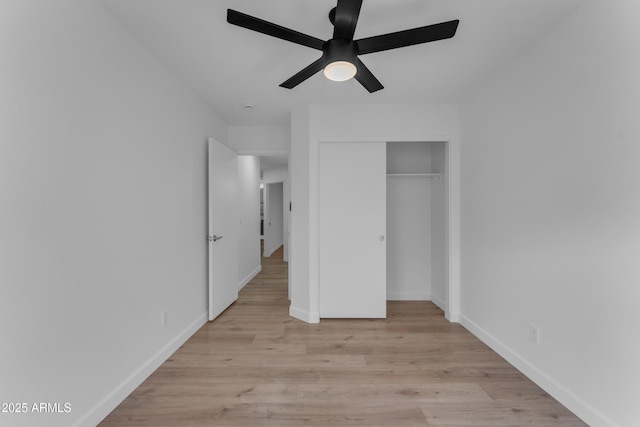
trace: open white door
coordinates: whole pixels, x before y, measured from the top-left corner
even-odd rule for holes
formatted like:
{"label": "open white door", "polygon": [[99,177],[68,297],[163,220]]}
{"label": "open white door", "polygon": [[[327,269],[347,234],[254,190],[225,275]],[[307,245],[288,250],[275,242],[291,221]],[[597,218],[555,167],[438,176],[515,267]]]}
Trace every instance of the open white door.
{"label": "open white door", "polygon": [[386,318],[386,143],[353,143],[320,143],[319,162],[319,288],[320,318]]}
{"label": "open white door", "polygon": [[209,225],[208,229],[209,251],[209,320],[213,320],[238,298],[238,227],[237,222],[238,212],[237,185],[237,154],[226,146],[210,138],[208,148],[208,157]]}

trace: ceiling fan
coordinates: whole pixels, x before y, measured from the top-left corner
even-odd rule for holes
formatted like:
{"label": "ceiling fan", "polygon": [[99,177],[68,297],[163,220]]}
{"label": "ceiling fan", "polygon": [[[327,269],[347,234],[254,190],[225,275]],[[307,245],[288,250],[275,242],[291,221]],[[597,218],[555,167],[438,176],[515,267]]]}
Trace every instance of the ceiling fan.
{"label": "ceiling fan", "polygon": [[322,56],[317,60],[284,82],[279,86],[291,89],[322,70],[328,79],[336,81],[344,81],[353,77],[365,87],[370,93],[383,89],[383,86],[357,56],[377,52],[450,38],[455,35],[460,20],[456,20],[355,40],[353,38],[363,0],[337,0],[337,6],[330,11],[329,18],[334,27],[333,38],[325,41],[231,9],[227,10],[227,19],[228,23],[322,51]]}

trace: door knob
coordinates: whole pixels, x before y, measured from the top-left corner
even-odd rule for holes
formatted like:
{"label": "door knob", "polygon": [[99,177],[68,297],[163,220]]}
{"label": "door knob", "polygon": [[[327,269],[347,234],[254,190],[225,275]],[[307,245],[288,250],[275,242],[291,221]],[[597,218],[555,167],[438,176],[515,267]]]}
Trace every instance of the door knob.
{"label": "door knob", "polygon": [[380,235],[379,239],[381,242],[385,240],[385,236],[384,235]]}
{"label": "door knob", "polygon": [[212,241],[215,242],[223,238],[223,236],[218,236],[214,235],[212,238]]}

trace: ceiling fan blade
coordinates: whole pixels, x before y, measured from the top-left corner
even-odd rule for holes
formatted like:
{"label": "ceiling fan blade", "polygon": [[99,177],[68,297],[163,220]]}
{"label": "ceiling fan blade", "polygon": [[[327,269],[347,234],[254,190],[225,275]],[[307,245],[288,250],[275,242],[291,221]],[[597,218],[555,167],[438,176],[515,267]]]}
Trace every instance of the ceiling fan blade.
{"label": "ceiling fan blade", "polygon": [[323,57],[320,58],[293,76],[281,84],[280,83],[280,87],[291,89],[309,78],[324,68],[325,64],[325,61]]}
{"label": "ceiling fan blade", "polygon": [[255,31],[278,38],[298,44],[313,48],[318,50],[322,50],[325,41],[269,22],[228,8],[227,15],[227,22],[231,24],[235,25]]}
{"label": "ceiling fan blade", "polygon": [[455,35],[460,20],[453,20],[446,22],[382,35],[357,40],[360,55],[424,43],[450,38]]}
{"label": "ceiling fan blade", "polygon": [[334,31],[333,38],[342,38],[352,40],[353,38],[360,11],[362,4],[362,0],[338,0],[335,12],[334,23]]}
{"label": "ceiling fan blade", "polygon": [[357,72],[354,78],[360,83],[371,93],[383,89],[384,87],[371,72],[358,57],[356,64]]}

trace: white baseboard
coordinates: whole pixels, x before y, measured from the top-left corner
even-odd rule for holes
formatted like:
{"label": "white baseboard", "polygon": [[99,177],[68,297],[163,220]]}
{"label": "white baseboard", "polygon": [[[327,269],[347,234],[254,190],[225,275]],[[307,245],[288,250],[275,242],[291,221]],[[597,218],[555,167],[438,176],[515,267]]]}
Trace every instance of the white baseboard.
{"label": "white baseboard", "polygon": [[444,309],[444,314],[446,319],[450,321],[448,322],[455,323],[460,323],[460,317],[459,313],[455,312],[452,312],[446,309]]}
{"label": "white baseboard", "polygon": [[434,295],[431,296],[431,301],[442,310],[443,310],[445,318],[450,322],[455,323],[459,323],[459,317],[457,313],[451,313],[448,308],[448,304],[442,299]]}
{"label": "white baseboard", "polygon": [[437,306],[441,309],[446,312],[447,310],[447,306],[444,301],[444,300],[435,295],[432,294],[431,297],[431,301]]}
{"label": "white baseboard", "polygon": [[72,426],[76,427],[96,426],[141,384],[177,350],[183,344],[197,331],[207,322],[208,313],[203,313],[182,332],[162,348],[146,362],[136,370],[114,390],[106,396],[95,406],[91,409]]}
{"label": "white baseboard", "polygon": [[431,300],[431,294],[427,292],[387,292],[387,301],[427,301]]}
{"label": "white baseboard", "polygon": [[540,369],[531,363],[519,354],[482,328],[477,324],[462,314],[458,314],[459,322],[473,334],[510,363],[517,369],[579,417],[591,427],[619,427],[614,422],[594,408],[583,401],[572,392],[557,382]]}
{"label": "white baseboard", "polygon": [[265,249],[263,255],[265,257],[269,257],[284,244],[282,243],[280,243],[280,244],[270,249],[269,250]]}
{"label": "white baseboard", "polygon": [[290,304],[289,315],[307,323],[319,323],[320,321],[319,313],[313,313],[294,307]]}
{"label": "white baseboard", "polygon": [[253,271],[242,280],[240,282],[238,285],[238,291],[239,291],[245,286],[256,276],[260,273],[262,269],[262,265],[258,265]]}

